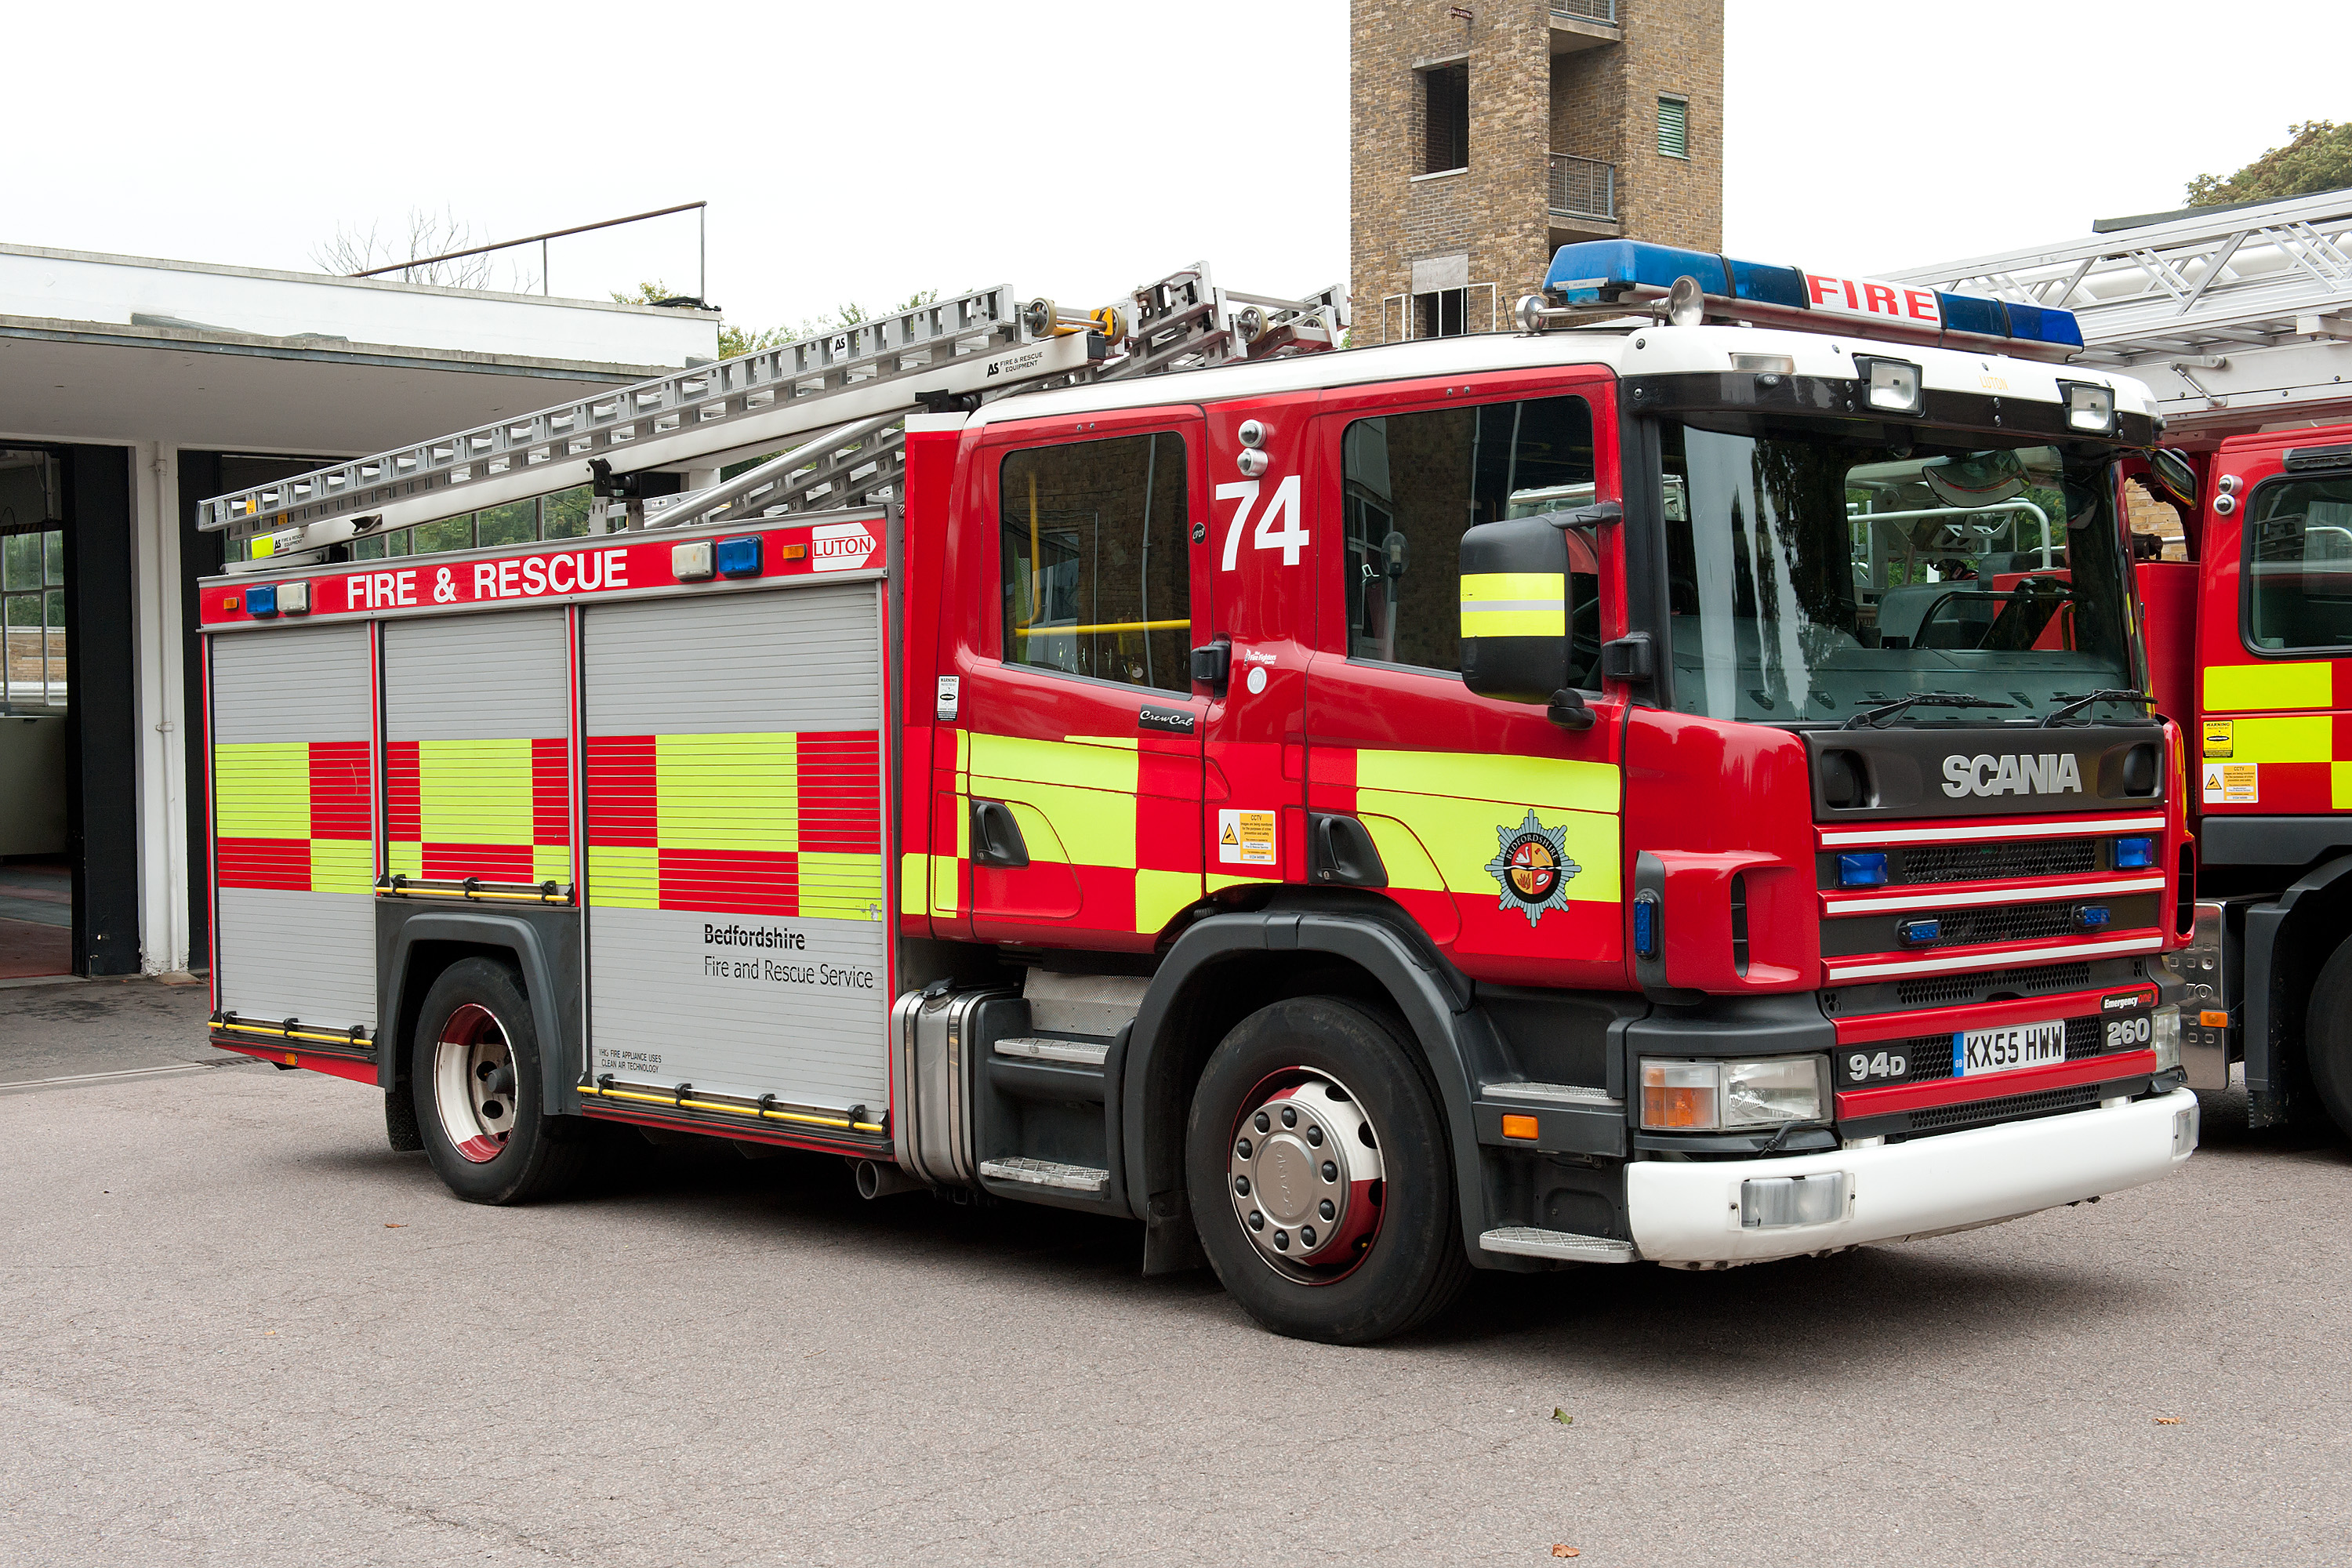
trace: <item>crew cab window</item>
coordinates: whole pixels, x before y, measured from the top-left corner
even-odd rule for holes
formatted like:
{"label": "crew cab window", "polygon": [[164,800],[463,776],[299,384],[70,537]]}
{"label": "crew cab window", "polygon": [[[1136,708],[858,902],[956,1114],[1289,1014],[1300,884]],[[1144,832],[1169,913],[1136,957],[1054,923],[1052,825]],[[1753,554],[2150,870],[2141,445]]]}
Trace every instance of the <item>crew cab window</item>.
{"label": "crew cab window", "polygon": [[1006,456],[999,471],[1003,659],[1008,664],[1189,694],[1191,631],[1186,445],[1178,434],[1159,433],[1016,450]]}
{"label": "crew cab window", "polygon": [[2247,641],[2263,651],[2352,647],[2352,478],[2333,477],[2283,481],[2261,487],[2253,496],[2245,528],[2248,587],[2246,601]]}
{"label": "crew cab window", "polygon": [[[1585,507],[1594,500],[1595,472],[1591,408],[1580,396],[1557,396],[1360,419],[1349,425],[1343,437],[1343,497],[1349,657],[1444,671],[1459,670],[1459,550],[1462,534],[1472,524]],[[1569,577],[1570,628],[1580,666],[1598,661],[1598,575],[1578,571]],[[1593,685],[1591,668],[1579,668],[1575,684]]]}

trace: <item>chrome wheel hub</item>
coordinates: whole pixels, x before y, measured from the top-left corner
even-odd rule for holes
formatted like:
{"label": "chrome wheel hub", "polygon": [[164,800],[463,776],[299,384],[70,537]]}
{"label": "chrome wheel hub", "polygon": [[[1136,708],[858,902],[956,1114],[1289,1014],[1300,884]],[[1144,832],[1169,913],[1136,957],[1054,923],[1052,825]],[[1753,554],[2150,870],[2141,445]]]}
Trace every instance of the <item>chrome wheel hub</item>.
{"label": "chrome wheel hub", "polygon": [[1310,1280],[1325,1280],[1353,1268],[1369,1250],[1383,1207],[1383,1166],[1370,1123],[1351,1094],[1334,1079],[1302,1068],[1270,1079],[1238,1121],[1229,1150],[1229,1189],[1242,1229],[1266,1260],[1286,1275]]}
{"label": "chrome wheel hub", "polygon": [[503,1151],[515,1123],[517,1082],[511,1048],[495,1016],[477,1004],[460,1006],[443,1026],[434,1058],[434,1100],[441,1126],[459,1156],[477,1163],[488,1163]]}

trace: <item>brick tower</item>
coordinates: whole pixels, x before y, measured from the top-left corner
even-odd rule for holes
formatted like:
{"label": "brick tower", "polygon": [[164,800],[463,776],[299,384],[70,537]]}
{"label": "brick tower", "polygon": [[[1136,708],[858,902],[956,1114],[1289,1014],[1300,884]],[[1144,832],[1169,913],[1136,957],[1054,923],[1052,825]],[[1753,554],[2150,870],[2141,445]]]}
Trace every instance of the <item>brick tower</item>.
{"label": "brick tower", "polygon": [[1724,25],[1720,0],[1351,0],[1351,280],[1357,343],[1507,328],[1514,299],[1538,287],[1553,249],[1579,239],[1623,237],[1709,251],[1720,250]]}

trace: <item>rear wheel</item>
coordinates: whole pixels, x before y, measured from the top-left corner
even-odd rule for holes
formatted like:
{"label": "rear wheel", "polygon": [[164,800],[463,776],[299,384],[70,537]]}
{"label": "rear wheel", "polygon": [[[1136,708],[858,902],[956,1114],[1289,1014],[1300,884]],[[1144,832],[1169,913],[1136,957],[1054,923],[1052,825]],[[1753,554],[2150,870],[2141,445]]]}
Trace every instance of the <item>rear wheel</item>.
{"label": "rear wheel", "polygon": [[1244,1019],[1213,1054],[1195,1093],[1186,1139],[1188,1194],[1203,1247],[1224,1286],[1261,1325],[1286,1335],[1340,1344],[1370,1343],[1418,1327],[1447,1306],[1467,1279],[1450,1150],[1436,1100],[1394,1024],[1359,1004],[1331,996],[1278,1002]]}
{"label": "rear wheel", "polygon": [[512,970],[491,960],[469,957],[445,970],[427,993],[418,1021],[412,1058],[411,1094],[425,1152],[436,1173],[457,1196],[483,1204],[512,1204],[557,1195],[578,1181],[589,1156],[586,1130],[570,1120],[544,1115],[540,1047],[527,997]]}

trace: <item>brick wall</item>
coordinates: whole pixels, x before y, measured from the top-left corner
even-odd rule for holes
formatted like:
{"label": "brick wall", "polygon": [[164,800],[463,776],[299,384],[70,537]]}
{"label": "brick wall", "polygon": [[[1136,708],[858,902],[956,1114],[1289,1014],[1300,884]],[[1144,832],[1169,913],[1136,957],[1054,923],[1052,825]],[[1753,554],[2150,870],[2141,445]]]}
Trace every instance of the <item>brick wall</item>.
{"label": "brick wall", "polygon": [[[1512,300],[1539,286],[1554,240],[1548,216],[1549,153],[1558,151],[1615,163],[1618,210],[1625,236],[1713,251],[1721,248],[1722,0],[1618,0],[1622,41],[1552,56],[1549,0],[1469,0],[1470,22],[1449,15],[1450,0],[1352,0],[1350,18],[1351,117],[1351,280],[1358,344],[1399,338],[1415,260],[1465,255],[1471,331],[1487,329],[1491,299],[1506,327]],[[1423,101],[1415,68],[1464,58],[1469,63],[1469,166],[1460,174],[1422,176]],[[1663,91],[1689,98],[1689,160],[1657,153],[1656,98]]]}

